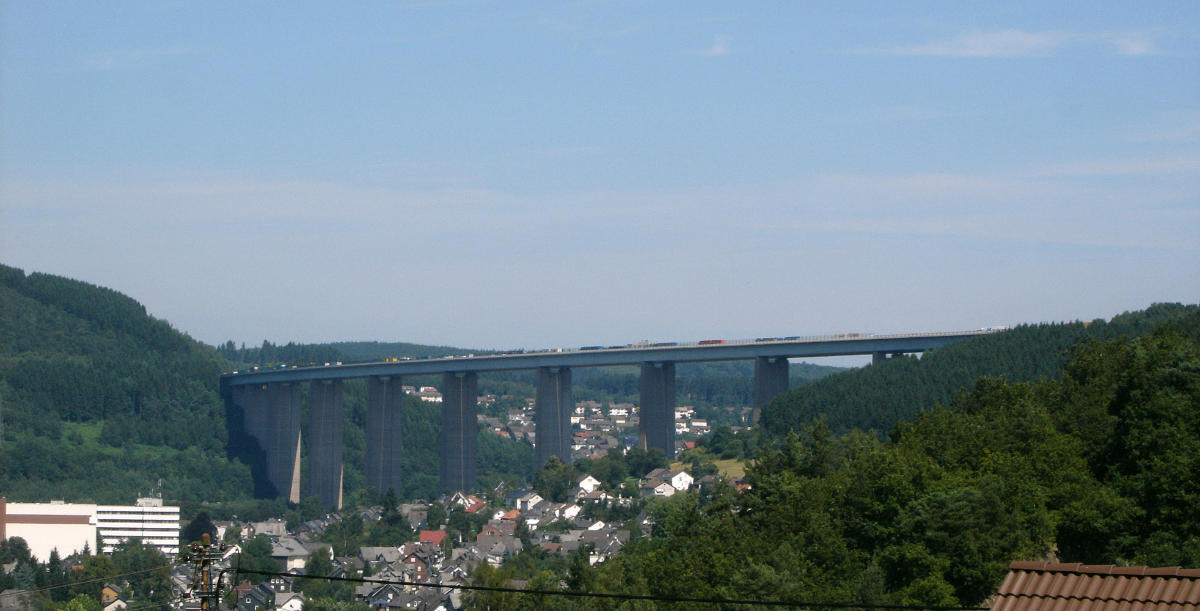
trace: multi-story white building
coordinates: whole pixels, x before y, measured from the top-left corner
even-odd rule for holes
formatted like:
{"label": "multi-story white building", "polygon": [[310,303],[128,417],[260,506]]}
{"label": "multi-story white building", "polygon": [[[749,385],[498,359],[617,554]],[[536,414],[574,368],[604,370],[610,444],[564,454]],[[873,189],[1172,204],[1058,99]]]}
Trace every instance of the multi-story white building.
{"label": "multi-story white building", "polygon": [[168,556],[173,556],[178,552],[180,528],[180,511],[178,506],[163,506],[161,498],[139,498],[135,506],[114,506],[104,505],[96,506],[96,525],[104,553],[112,553],[117,545],[127,539],[138,538],[148,545],[154,546]]}
{"label": "multi-story white building", "polygon": [[135,506],[118,506],[87,504],[69,504],[59,501],[47,503],[8,503],[0,496],[0,538],[20,537],[26,541],[33,555],[42,561],[47,560],[54,549],[62,558],[87,548],[95,552],[112,553],[122,540],[137,538],[170,556],[177,555],[179,544],[180,519],[178,506],[164,506],[159,498],[139,498]]}

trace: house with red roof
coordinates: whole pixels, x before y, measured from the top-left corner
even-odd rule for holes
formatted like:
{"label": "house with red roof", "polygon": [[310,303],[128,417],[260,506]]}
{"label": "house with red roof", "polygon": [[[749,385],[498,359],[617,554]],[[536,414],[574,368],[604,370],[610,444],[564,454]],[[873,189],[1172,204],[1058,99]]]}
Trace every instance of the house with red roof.
{"label": "house with red roof", "polygon": [[1145,611],[1200,610],[1200,569],[1187,569],[1179,567],[1160,567],[1068,564],[1044,562],[1013,562],[991,605],[992,611],[1076,611],[1129,610]]}
{"label": "house with red roof", "polygon": [[423,543],[431,543],[435,545],[440,546],[445,539],[447,534],[445,530],[421,530],[419,534],[419,541]]}

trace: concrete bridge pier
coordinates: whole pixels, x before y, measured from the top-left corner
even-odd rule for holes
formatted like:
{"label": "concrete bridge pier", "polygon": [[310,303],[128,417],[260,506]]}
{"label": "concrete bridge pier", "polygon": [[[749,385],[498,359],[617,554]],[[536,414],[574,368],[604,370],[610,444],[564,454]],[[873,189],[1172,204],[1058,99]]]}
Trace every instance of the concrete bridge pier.
{"label": "concrete bridge pier", "polygon": [[448,492],[461,490],[470,491],[476,483],[477,463],[477,374],[473,372],[448,372],[443,375],[442,394],[441,471],[440,478],[442,489]]}
{"label": "concrete bridge pier", "polygon": [[401,492],[403,447],[402,440],[402,380],[400,376],[375,376],[367,378],[367,395],[365,467],[366,485],[383,493],[390,488],[397,492]]}
{"label": "concrete bridge pier", "polygon": [[261,384],[254,384],[247,386],[240,387],[241,393],[239,398],[235,393],[235,402],[242,407],[244,427],[246,432],[257,440],[261,448],[266,449],[265,441],[268,436],[268,422],[270,405],[268,398],[267,385]]}
{"label": "concrete bridge pier", "polygon": [[754,365],[754,403],[753,420],[756,425],[760,417],[762,407],[772,399],[788,390],[789,380],[789,363],[787,357],[756,357]]}
{"label": "concrete bridge pier", "polygon": [[551,456],[556,456],[564,462],[571,462],[571,436],[570,417],[574,409],[571,369],[566,367],[542,367],[538,369],[535,404],[535,427],[536,431],[535,464],[540,469]]}
{"label": "concrete bridge pier", "polygon": [[659,448],[670,458],[674,457],[675,437],[674,410],[675,406],[675,362],[648,362],[642,364],[640,382],[640,436],[639,443],[645,448]]}
{"label": "concrete bridge pier", "polygon": [[343,467],[342,463],[343,441],[343,389],[341,380],[314,380],[310,385],[310,439],[309,458],[310,483],[308,490],[319,498],[325,507],[336,510],[341,508],[342,501]]}
{"label": "concrete bridge pier", "polygon": [[269,407],[268,427],[269,431],[266,439],[259,439],[266,454],[266,464],[268,479],[279,495],[293,503],[300,503],[300,434],[301,391],[299,383],[269,383],[266,394]]}
{"label": "concrete bridge pier", "polygon": [[269,444],[270,437],[266,425],[270,407],[267,386],[263,384],[236,385],[228,390],[227,399],[232,406],[231,417],[240,417],[242,427],[229,430],[231,447],[239,453],[239,457],[250,466],[254,480],[256,496],[266,496],[278,493],[278,489],[274,489],[268,464]]}

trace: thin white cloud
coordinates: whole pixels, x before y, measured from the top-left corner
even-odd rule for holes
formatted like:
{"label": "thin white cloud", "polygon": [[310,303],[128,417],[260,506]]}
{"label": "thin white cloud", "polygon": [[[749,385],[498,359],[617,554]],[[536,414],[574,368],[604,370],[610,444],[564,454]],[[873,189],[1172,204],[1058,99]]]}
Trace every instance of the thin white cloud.
{"label": "thin white cloud", "polygon": [[892,54],[903,55],[948,56],[957,57],[1009,57],[1042,55],[1063,44],[1064,38],[1062,33],[1048,32],[1037,33],[1018,30],[1003,30],[992,32],[968,32],[947,40],[908,46],[895,47],[890,50]]}
{"label": "thin white cloud", "polygon": [[[1193,299],[1200,253],[1200,204],[1196,200],[1194,162],[1183,156],[1174,161],[1066,160],[1048,171],[1040,167],[955,172],[811,174],[783,182],[643,190],[584,191],[542,194],[471,188],[366,188],[352,181],[183,180],[136,184],[116,179],[93,183],[62,181],[0,183],[8,217],[0,226],[0,261],[28,269],[69,275],[118,288],[143,301],[150,310],[205,340],[387,337],[467,344],[477,342],[531,346],[540,337],[570,337],[617,330],[636,338],[649,334],[621,324],[649,318],[675,303],[690,304],[695,329],[736,313],[783,325],[777,313],[747,309],[749,301],[724,302],[695,287],[789,287],[801,272],[827,296],[813,307],[811,291],[765,300],[776,311],[778,298],[843,315],[847,303],[870,302],[869,291],[924,293],[899,303],[919,309],[964,281],[996,285],[998,276],[1013,276],[991,293],[1064,294],[1064,299],[1138,289],[1131,297],[1140,301]],[[1125,262],[1133,282],[1097,260]],[[649,295],[633,312],[619,295]],[[271,314],[226,318],[227,311]],[[596,331],[580,331],[579,320],[591,321]],[[1120,181],[1095,180],[1102,173],[1120,175]],[[1075,269],[1094,278],[1076,283]],[[1178,166],[1184,174],[1154,174]],[[447,316],[444,303],[455,303],[454,316]],[[1044,286],[1028,283],[1044,274]],[[534,315],[538,325],[519,324]],[[1140,164],[1144,177],[1129,174]]]}
{"label": "thin white cloud", "polygon": [[885,53],[898,55],[981,58],[1016,57],[1032,57],[1047,56],[1069,45],[1098,43],[1109,46],[1119,54],[1129,56],[1142,56],[1157,53],[1157,48],[1150,33],[1143,31],[1087,33],[1055,30],[1039,32],[1015,29],[992,31],[973,31],[961,33],[948,39],[919,44],[898,46],[887,49]]}
{"label": "thin white cloud", "polygon": [[1100,37],[1115,46],[1119,54],[1130,56],[1139,56],[1155,54],[1159,51],[1153,41],[1147,34],[1141,33],[1115,33],[1099,35]]}
{"label": "thin white cloud", "polygon": [[718,35],[714,37],[713,44],[708,48],[700,52],[701,55],[711,57],[724,56],[730,54],[731,50],[730,45],[732,38],[726,35]]}
{"label": "thin white cloud", "polygon": [[[27,234],[52,245],[69,225],[88,235],[107,223],[156,235],[185,235],[216,223],[262,232],[274,227],[308,237],[336,232],[352,236],[352,241],[374,245],[379,227],[437,227],[452,219],[459,233],[486,248],[526,242],[569,253],[583,243],[632,247],[638,240],[628,227],[654,227],[656,241],[678,245],[731,232],[751,235],[801,221],[809,227],[891,226],[909,231],[930,231],[941,226],[947,235],[986,235],[993,227],[995,238],[1044,240],[1046,235],[1061,235],[1061,243],[1197,249],[1197,211],[1193,185],[1200,174],[1200,157],[1183,155],[1174,157],[1088,159],[990,172],[840,173],[810,175],[786,182],[698,189],[628,190],[530,195],[464,185],[427,188],[364,185],[344,182],[248,180],[201,181],[185,180],[138,184],[65,184],[57,182],[7,182],[0,191],[8,206],[11,239]],[[430,249],[439,247],[436,234],[406,238],[403,243]],[[560,235],[563,239],[546,242],[545,235]]]}

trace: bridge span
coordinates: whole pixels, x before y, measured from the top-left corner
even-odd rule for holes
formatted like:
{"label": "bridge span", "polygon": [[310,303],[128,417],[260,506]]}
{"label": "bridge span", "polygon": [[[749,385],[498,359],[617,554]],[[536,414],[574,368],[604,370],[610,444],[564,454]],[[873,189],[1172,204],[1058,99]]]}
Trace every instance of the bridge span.
{"label": "bridge span", "polygon": [[342,380],[363,378],[367,379],[366,484],[379,490],[401,489],[401,381],[404,376],[442,374],[442,417],[440,481],[444,490],[469,490],[476,484],[476,425],[477,377],[480,372],[536,369],[535,426],[536,432],[535,459],[540,467],[551,455],[569,461],[571,446],[570,415],[575,407],[570,383],[572,368],[626,365],[640,365],[640,444],[661,449],[670,457],[674,454],[675,363],[748,359],[754,361],[754,406],[756,410],[788,388],[788,358],[858,355],[873,355],[873,363],[892,356],[928,351],[958,340],[988,334],[990,330],[886,335],[842,334],[837,336],[769,338],[739,341],[709,340],[692,344],[663,343],[464,356],[235,372],[221,376],[221,389],[231,413],[240,418],[243,430],[230,432],[251,438],[264,467],[261,474],[278,494],[295,503],[300,499],[301,384],[309,384],[309,437],[311,476],[304,493],[317,495],[327,507],[340,508],[342,488]]}

